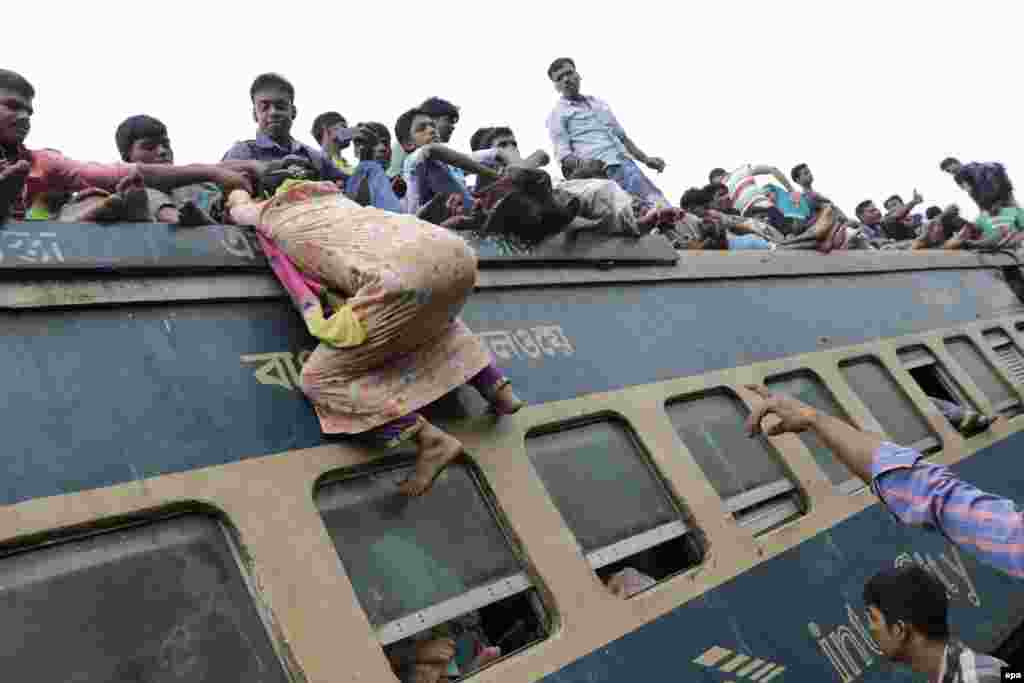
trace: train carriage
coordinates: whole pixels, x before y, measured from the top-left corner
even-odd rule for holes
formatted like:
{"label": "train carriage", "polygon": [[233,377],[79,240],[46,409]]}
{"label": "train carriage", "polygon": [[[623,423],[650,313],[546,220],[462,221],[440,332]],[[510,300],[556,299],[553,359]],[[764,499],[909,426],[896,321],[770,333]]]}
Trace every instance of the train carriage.
{"label": "train carriage", "polygon": [[[502,656],[467,680],[576,682],[641,680],[744,681],[907,679],[910,674],[885,664],[867,630],[860,597],[864,580],[884,565],[921,563],[948,587],[955,631],[971,646],[1015,659],[1024,601],[1016,581],[980,564],[936,535],[898,526],[872,495],[812,435],[748,438],[742,431],[752,398],[743,385],[762,382],[919,450],[985,489],[1024,501],[1024,481],[1013,464],[1024,443],[1024,284],[1017,260],[1007,254],[851,252],[826,256],[776,252],[676,254],[663,239],[560,238],[528,252],[482,242],[480,283],[463,314],[530,405],[496,421],[476,394],[461,388],[426,411],[463,440],[473,457],[446,469],[428,495],[409,501],[395,490],[411,463],[411,451],[386,454],[349,440],[326,440],[298,387],[299,368],[314,345],[247,230],[222,226],[186,230],[158,224],[112,226],[20,223],[0,231],[0,281],[7,388],[0,538],[1,657],[14,671],[43,681],[395,681],[388,655],[421,634],[470,621],[502,649]],[[965,438],[943,418],[929,396],[1004,417],[985,432]],[[628,599],[612,596],[603,582],[624,566],[641,570],[656,584]]]}

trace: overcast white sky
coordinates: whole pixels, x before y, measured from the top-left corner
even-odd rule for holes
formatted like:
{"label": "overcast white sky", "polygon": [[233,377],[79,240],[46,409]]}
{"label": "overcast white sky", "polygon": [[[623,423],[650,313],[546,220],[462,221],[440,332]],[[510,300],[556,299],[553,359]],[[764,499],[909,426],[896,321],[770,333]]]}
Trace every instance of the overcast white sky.
{"label": "overcast white sky", "polygon": [[296,84],[298,117],[292,134],[309,144],[312,119],[323,110],[338,110],[352,122],[377,119],[391,127],[399,113],[434,94],[451,100],[463,110],[452,144],[468,151],[468,137],[481,125],[513,126],[523,152],[551,148],[543,122],[557,97],[545,71],[553,57],[571,56],[583,78],[582,91],[606,99],[641,150],[668,161],[664,174],[650,174],[674,203],[688,186],[703,184],[712,166],[731,168],[746,162],[775,164],[787,174],[797,161],[811,164],[818,188],[851,213],[858,200],[921,190],[928,205],[957,201],[972,216],[975,207],[937,167],[948,153],[965,160],[1002,160],[1020,183],[1019,107],[1015,77],[1020,56],[1020,10],[1015,2],[927,2],[915,0],[843,2],[583,2],[389,2],[221,3],[187,0],[165,3],[102,0],[98,3],[18,3],[4,9],[5,32],[3,66],[23,73],[37,88],[36,111],[28,146],[56,148],[77,159],[115,161],[114,129],[124,117],[143,112],[167,123],[178,163],[218,160],[233,142],[255,134],[247,90],[257,73],[277,70]]}

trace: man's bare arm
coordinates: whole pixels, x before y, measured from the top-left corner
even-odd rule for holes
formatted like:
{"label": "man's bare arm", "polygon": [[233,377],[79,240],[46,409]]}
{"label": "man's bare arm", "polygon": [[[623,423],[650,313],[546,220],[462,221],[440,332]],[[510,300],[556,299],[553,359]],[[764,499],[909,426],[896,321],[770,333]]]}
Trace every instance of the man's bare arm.
{"label": "man's bare arm", "polygon": [[213,182],[223,187],[226,193],[236,189],[243,189],[252,192],[252,185],[244,173],[225,166],[198,164],[179,166],[159,164],[137,164],[136,168],[142,176],[146,186],[167,192],[182,186],[205,182]]}
{"label": "man's bare arm", "polygon": [[461,169],[468,174],[476,174],[492,180],[499,177],[500,173],[478,162],[470,156],[458,152],[443,144],[433,143],[420,148],[425,159],[434,159]]}
{"label": "man's bare arm", "polygon": [[778,418],[777,422],[764,430],[765,434],[772,436],[788,433],[796,433],[812,430],[840,461],[864,482],[870,484],[872,479],[871,470],[875,454],[883,441],[881,435],[861,430],[841,420],[818,411],[788,396],[770,393],[764,385],[749,385],[745,387],[762,398],[763,402],[756,406],[749,417],[746,425],[749,434],[756,435],[762,431],[761,421],[770,414]]}

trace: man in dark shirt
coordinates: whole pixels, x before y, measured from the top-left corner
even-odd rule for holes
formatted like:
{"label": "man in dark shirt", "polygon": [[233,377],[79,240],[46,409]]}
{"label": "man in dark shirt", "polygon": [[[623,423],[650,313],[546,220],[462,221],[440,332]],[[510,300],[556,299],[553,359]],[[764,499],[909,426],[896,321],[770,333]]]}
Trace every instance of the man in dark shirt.
{"label": "man in dark shirt", "polygon": [[884,204],[886,214],[882,221],[882,228],[888,238],[899,241],[915,239],[925,219],[919,214],[911,214],[912,209],[923,203],[923,197],[915,190],[911,201],[905,204],[899,195],[893,195],[886,200]]}
{"label": "man in dark shirt", "polygon": [[345,182],[348,177],[321,152],[294,139],[290,133],[297,111],[294,102],[294,88],[288,80],[278,74],[268,73],[257,77],[249,90],[253,106],[253,117],[258,127],[257,136],[253,139],[240,141],[231,147],[223,157],[224,161],[239,160],[276,161],[291,155],[297,155],[308,159],[324,179]]}

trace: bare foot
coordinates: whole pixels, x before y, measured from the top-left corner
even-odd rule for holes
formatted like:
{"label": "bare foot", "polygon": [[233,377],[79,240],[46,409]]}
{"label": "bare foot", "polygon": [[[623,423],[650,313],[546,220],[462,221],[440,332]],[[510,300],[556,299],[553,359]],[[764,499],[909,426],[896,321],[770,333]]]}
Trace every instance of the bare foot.
{"label": "bare foot", "polygon": [[459,440],[427,422],[417,435],[419,450],[414,474],[399,486],[400,492],[408,496],[418,496],[428,491],[438,475],[445,467],[464,453],[463,446]]}
{"label": "bare foot", "polygon": [[496,392],[491,402],[495,413],[500,416],[513,414],[517,412],[527,404],[514,393],[511,384],[506,384]]}

